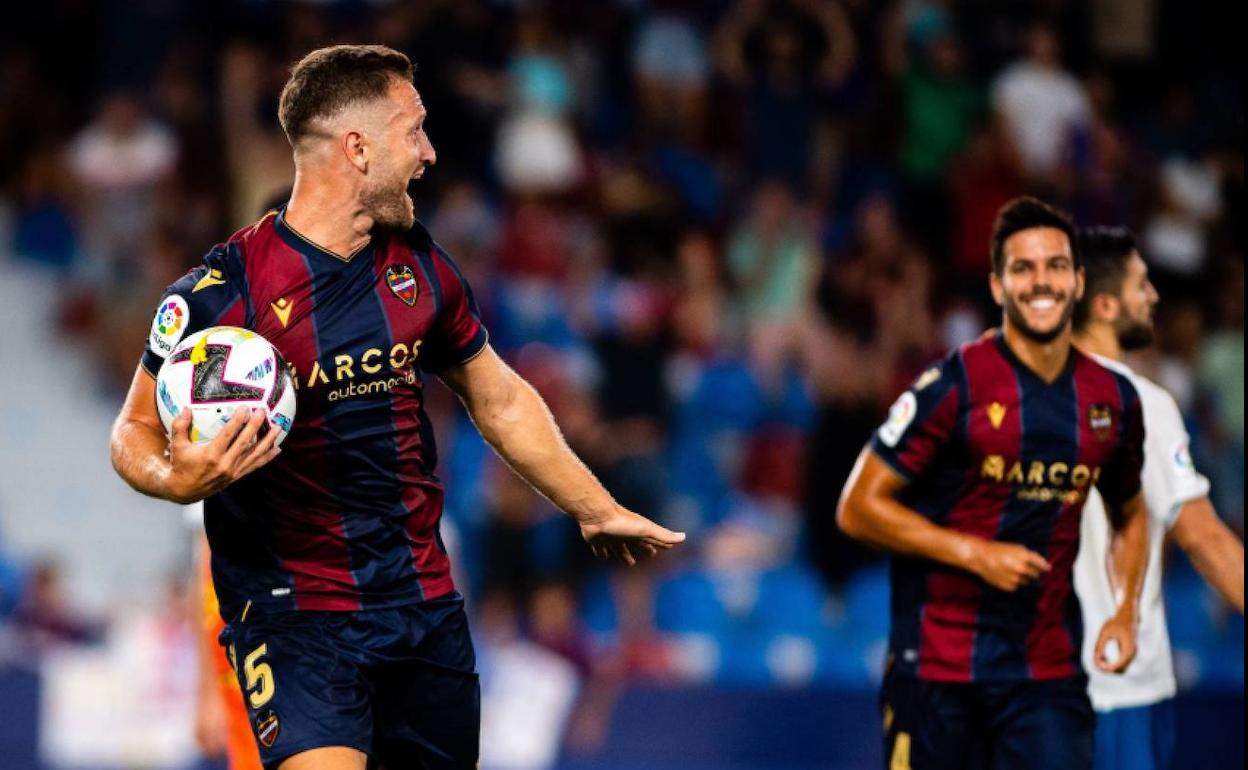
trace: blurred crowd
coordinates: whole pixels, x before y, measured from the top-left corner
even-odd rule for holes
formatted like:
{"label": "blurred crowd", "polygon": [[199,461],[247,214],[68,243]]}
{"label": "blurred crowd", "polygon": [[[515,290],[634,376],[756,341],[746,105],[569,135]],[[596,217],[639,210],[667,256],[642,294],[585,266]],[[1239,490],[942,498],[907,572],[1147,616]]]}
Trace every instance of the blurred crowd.
{"label": "blurred crowd", "polygon": [[823,668],[815,627],[863,611],[882,618],[879,555],[849,542],[834,529],[834,502],[861,446],[904,386],[933,359],[998,322],[987,291],[988,231],[1002,203],[1031,192],[1071,211],[1079,224],[1127,224],[1137,232],[1162,296],[1157,346],[1132,362],[1177,397],[1195,439],[1197,463],[1213,480],[1217,510],[1243,532],[1243,109],[1226,33],[1176,2],[897,0],[423,0],[420,2],[75,3],[59,0],[14,8],[17,20],[0,33],[0,237],[7,250],[57,272],[63,291],[56,323],[99,355],[102,397],[116,401],[129,382],[159,294],[216,242],[256,218],[290,187],[290,148],[277,124],[277,97],[291,64],[311,48],[336,42],[383,42],[409,54],[427,110],[438,166],[411,189],[422,220],[471,281],[496,349],[544,394],[572,446],[623,504],[691,534],[689,546],[657,567],[607,573],[589,560],[573,527],[493,460],[445,389],[430,389],[446,482],[449,538],[487,651],[536,644],[569,664],[586,684],[583,698],[607,698],[624,676],[662,681],[708,677],[730,664],[732,641],[785,628],[789,645],[761,653],[772,679],[800,681]]}

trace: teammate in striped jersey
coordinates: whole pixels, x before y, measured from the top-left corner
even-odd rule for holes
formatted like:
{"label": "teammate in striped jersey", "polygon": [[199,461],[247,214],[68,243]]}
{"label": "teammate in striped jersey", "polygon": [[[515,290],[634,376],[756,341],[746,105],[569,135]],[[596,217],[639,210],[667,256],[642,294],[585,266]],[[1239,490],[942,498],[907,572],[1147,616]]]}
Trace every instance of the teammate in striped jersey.
{"label": "teammate in striped jersey", "polygon": [[958,349],[926,372],[901,396],[860,457],[844,491],[837,519],[846,533],[893,551],[890,650],[882,696],[887,767],[1075,770],[1091,768],[1094,721],[1079,657],[1083,634],[1081,612],[1071,584],[1082,510],[1090,489],[1097,488],[1116,517],[1123,546],[1123,599],[1095,634],[1097,666],[1120,672],[1134,656],[1135,601],[1145,569],[1146,519],[1140,488],[1143,436],[1139,397],[1127,378],[1098,364],[1071,346],[1071,312],[1084,287],[1072,226],[1066,216],[1034,199],[1023,198],[1004,206],[993,229],[990,287],[1005,316],[1000,331]]}

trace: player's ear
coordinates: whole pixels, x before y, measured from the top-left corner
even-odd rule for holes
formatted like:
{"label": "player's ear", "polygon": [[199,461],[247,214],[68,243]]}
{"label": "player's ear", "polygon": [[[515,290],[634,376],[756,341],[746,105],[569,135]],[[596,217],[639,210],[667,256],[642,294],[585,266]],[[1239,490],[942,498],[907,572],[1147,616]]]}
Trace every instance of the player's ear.
{"label": "player's ear", "polygon": [[1081,266],[1076,269],[1076,281],[1075,294],[1074,298],[1076,302],[1083,298],[1086,286],[1086,271],[1084,267]]}
{"label": "player's ear", "polygon": [[1121,309],[1121,304],[1118,298],[1106,293],[1100,293],[1093,297],[1091,302],[1092,314],[1092,318],[1109,323],[1116,321]]}
{"label": "player's ear", "polygon": [[990,280],[990,289],[994,300],[998,306],[1003,306],[1005,297],[1003,284],[1000,276],[995,270],[990,272],[989,278]]}
{"label": "player's ear", "polygon": [[362,173],[367,173],[370,149],[369,144],[363,132],[359,130],[346,131],[341,140],[341,148],[348,161],[358,170]]}

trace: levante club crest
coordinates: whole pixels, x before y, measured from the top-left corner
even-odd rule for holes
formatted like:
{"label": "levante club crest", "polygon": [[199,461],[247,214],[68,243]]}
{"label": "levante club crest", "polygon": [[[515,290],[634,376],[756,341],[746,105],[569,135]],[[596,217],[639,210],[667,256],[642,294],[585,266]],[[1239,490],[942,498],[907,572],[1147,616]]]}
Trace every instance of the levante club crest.
{"label": "levante club crest", "polygon": [[386,268],[386,281],[392,292],[409,306],[414,306],[418,296],[418,286],[411,268],[406,265],[391,265]]}
{"label": "levante club crest", "polygon": [[255,722],[255,729],[256,735],[260,743],[266,748],[272,748],[276,742],[280,732],[280,722],[276,713],[271,708],[260,715]]}
{"label": "levante club crest", "polygon": [[1112,412],[1109,405],[1101,404],[1096,404],[1089,407],[1088,419],[1089,426],[1098,440],[1105,441],[1110,437],[1113,423]]}

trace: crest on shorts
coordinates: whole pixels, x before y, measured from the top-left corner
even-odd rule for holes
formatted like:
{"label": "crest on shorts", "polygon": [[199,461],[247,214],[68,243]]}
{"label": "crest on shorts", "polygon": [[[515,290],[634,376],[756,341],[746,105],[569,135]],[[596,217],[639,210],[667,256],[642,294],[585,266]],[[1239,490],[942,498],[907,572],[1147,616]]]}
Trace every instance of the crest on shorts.
{"label": "crest on shorts", "polygon": [[277,740],[280,733],[280,721],[274,710],[270,709],[262,713],[255,722],[255,730],[258,742],[266,748],[271,748]]}
{"label": "crest on shorts", "polygon": [[386,268],[386,278],[387,284],[393,293],[409,306],[414,306],[418,295],[418,286],[411,267],[404,265],[391,265]]}
{"label": "crest on shorts", "polygon": [[1094,404],[1089,407],[1088,414],[1088,423],[1090,428],[1099,441],[1104,441],[1109,438],[1113,424],[1112,409],[1106,404]]}

